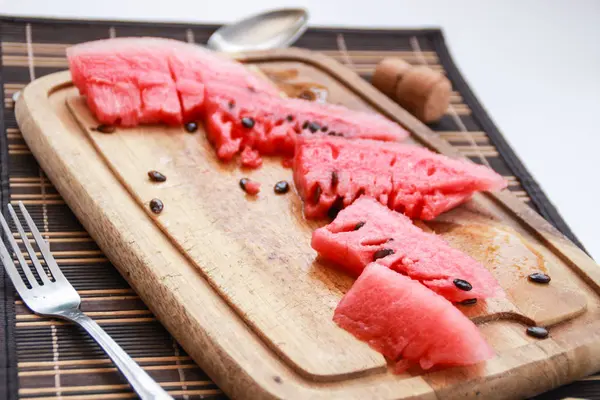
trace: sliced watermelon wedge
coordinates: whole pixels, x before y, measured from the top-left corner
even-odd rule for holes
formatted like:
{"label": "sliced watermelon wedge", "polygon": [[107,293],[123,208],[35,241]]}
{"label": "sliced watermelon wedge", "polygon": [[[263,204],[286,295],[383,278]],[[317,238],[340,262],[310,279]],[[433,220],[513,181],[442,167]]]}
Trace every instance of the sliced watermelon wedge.
{"label": "sliced watermelon wedge", "polygon": [[368,344],[395,364],[395,372],[400,373],[413,363],[417,363],[424,369],[429,369],[435,365],[448,366],[459,366],[476,364],[494,357],[494,352],[484,340],[476,326],[447,300],[429,290],[421,284],[376,263],[366,266],[364,271],[338,305],[335,312],[333,319],[339,326]]}
{"label": "sliced watermelon wedge", "polygon": [[421,282],[425,286],[453,302],[476,298],[503,297],[504,292],[490,272],[482,265],[464,253],[452,247],[437,235],[425,232],[414,225],[410,219],[403,215],[387,208],[372,198],[362,196],[350,206],[340,212],[332,223],[313,232],[312,247],[324,258],[334,262],[354,276],[360,275],[368,264],[375,262]]}
{"label": "sliced watermelon wedge", "polygon": [[252,148],[263,154],[272,154],[293,155],[297,136],[301,135],[318,136],[342,136],[346,138],[366,138],[387,141],[401,141],[409,135],[401,126],[377,114],[354,111],[341,106],[318,103],[300,99],[289,99],[258,92],[243,86],[234,86],[220,82],[206,83],[205,96],[208,135],[215,146],[219,157],[224,160],[230,160],[233,156],[247,148]]}
{"label": "sliced watermelon wedge", "polygon": [[414,218],[429,220],[467,200],[477,191],[496,190],[506,187],[506,181],[491,169],[463,160],[453,159],[416,146],[368,140],[347,140],[335,137],[309,137],[304,135],[299,139],[294,161],[294,179],[300,194],[304,200],[304,212],[307,218],[325,217],[332,208],[342,208],[349,205],[362,194],[372,197],[391,208]]}
{"label": "sliced watermelon wedge", "polygon": [[149,123],[181,124],[188,121],[204,119],[220,159],[229,160],[239,152],[244,166],[255,168],[263,164],[259,154],[274,154],[293,155],[296,134],[304,132],[386,140],[402,140],[408,133],[398,125],[378,115],[352,111],[340,106],[318,104],[305,100],[281,98],[279,90],[267,80],[259,78],[241,64],[197,46],[169,39],[149,38],[117,38],[79,44],[66,49],[74,84],[87,98],[88,106],[101,123],[128,126]]}
{"label": "sliced watermelon wedge", "polygon": [[117,124],[125,126],[134,126],[139,124],[163,122],[169,124],[180,124],[185,121],[199,119],[202,115],[204,100],[204,82],[224,81],[228,84],[254,88],[253,90],[277,96],[279,92],[275,86],[251,73],[241,64],[195,45],[169,39],[141,37],[143,38],[118,38],[88,42],[69,47],[67,53],[72,79],[81,94],[87,96],[88,105],[100,122],[108,124]]}

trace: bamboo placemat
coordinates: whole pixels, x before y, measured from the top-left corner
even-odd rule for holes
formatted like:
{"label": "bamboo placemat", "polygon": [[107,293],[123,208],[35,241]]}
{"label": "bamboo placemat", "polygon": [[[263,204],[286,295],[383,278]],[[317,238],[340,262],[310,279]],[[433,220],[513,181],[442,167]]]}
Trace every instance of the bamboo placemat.
{"label": "bamboo placemat", "polygon": [[[16,19],[0,17],[0,41],[2,58],[0,73],[4,102],[3,114],[0,118],[0,201],[4,211],[8,202],[23,201],[47,239],[61,269],[82,296],[82,309],[101,324],[115,340],[177,399],[226,398],[161,325],[118,273],[78,222],[38,165],[23,139],[15,120],[12,96],[33,79],[68,68],[64,48],[79,42],[118,36],[159,36],[204,44],[216,26]],[[375,66],[384,56],[398,56],[413,64],[427,65],[446,74],[454,85],[450,108],[442,120],[430,126],[463,154],[476,162],[490,166],[510,181],[509,189],[574,241],[578,242],[551,203],[508,145],[466,84],[452,61],[440,30],[372,30],[310,29],[295,45],[323,52],[345,64],[366,79],[370,79]],[[35,316],[16,298],[2,267],[0,270],[0,398],[55,399],[124,399],[136,397],[101,350],[86,334],[65,323]],[[583,397],[589,398],[600,393],[600,382],[592,377],[547,394],[542,398]]]}

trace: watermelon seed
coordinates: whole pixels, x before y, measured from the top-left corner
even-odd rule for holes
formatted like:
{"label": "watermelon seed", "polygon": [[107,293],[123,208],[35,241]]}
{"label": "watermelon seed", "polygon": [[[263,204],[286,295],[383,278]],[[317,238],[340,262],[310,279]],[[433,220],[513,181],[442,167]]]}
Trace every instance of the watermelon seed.
{"label": "watermelon seed", "polygon": [[315,100],[315,94],[311,91],[307,90],[303,90],[297,97],[304,100],[313,101]]}
{"label": "watermelon seed", "polygon": [[246,178],[241,178],[239,182],[239,184],[242,189],[242,190],[246,191],[246,184],[247,184],[249,180]]}
{"label": "watermelon seed", "polygon": [[190,133],[192,133],[196,132],[198,128],[198,124],[195,122],[190,122],[185,124],[185,130]]}
{"label": "watermelon seed", "polygon": [[162,201],[159,199],[155,198],[150,201],[149,206],[152,212],[156,214],[157,214],[161,213],[164,207],[164,205]]}
{"label": "watermelon seed", "polygon": [[102,124],[96,128],[94,129],[102,133],[108,134],[113,133],[116,131],[116,127],[112,125]]}
{"label": "watermelon seed", "polygon": [[250,129],[254,127],[255,123],[254,119],[250,117],[243,117],[241,121],[243,126],[246,128]]}
{"label": "watermelon seed", "polygon": [[235,106],[235,102],[232,100],[231,99],[228,103],[228,107],[230,110],[234,108]]}
{"label": "watermelon seed", "polygon": [[274,192],[278,194],[284,194],[288,192],[289,190],[289,185],[287,181],[280,181],[276,183],[274,187]]}
{"label": "watermelon seed", "polygon": [[361,221],[357,223],[354,228],[355,231],[360,229],[361,228],[365,225],[365,222],[363,221]]}
{"label": "watermelon seed", "polygon": [[167,180],[166,176],[159,172],[154,170],[148,172],[148,175],[151,181],[158,182],[164,182]]}
{"label": "watermelon seed", "polygon": [[328,128],[327,126],[323,126],[321,129],[322,132],[327,132]]}
{"label": "watermelon seed", "polygon": [[328,217],[332,219],[335,219],[340,211],[343,209],[343,198],[338,196],[332,205],[329,209],[327,213]]}
{"label": "watermelon seed", "polygon": [[292,122],[294,119],[293,115],[290,114],[286,116],[286,120],[289,122]]}
{"label": "watermelon seed", "polygon": [[477,299],[475,298],[471,298],[473,299],[466,299],[458,303],[461,305],[473,305],[477,303]]}
{"label": "watermelon seed", "polygon": [[331,131],[327,134],[330,136],[335,136],[337,135],[335,131]]}
{"label": "watermelon seed", "polygon": [[281,377],[277,376],[273,376],[275,377],[273,378],[276,383],[281,383],[282,381]]}
{"label": "watermelon seed", "polygon": [[460,279],[454,279],[453,284],[459,289],[464,291],[468,291],[472,290],[472,286],[468,281]]}
{"label": "watermelon seed", "polygon": [[387,257],[389,255],[394,254],[394,250],[388,248],[384,248],[376,251],[373,256],[373,261],[375,261],[381,258]]}
{"label": "watermelon seed", "polygon": [[394,241],[394,238],[390,238],[386,241],[389,242]]}
{"label": "watermelon seed", "polygon": [[533,273],[528,276],[529,281],[542,284],[548,284],[551,280],[550,276],[546,274],[539,272],[535,272],[537,273]]}
{"label": "watermelon seed", "polygon": [[339,181],[339,179],[337,171],[332,171],[331,178],[331,187],[334,188],[336,187]]}
{"label": "watermelon seed", "polygon": [[247,87],[250,92],[255,93],[258,91],[254,88],[255,87],[249,86]]}
{"label": "watermelon seed", "polygon": [[309,130],[313,133],[317,132],[320,128],[321,128],[319,124],[315,122],[311,122],[308,126]]}
{"label": "watermelon seed", "polygon": [[312,197],[313,204],[317,204],[319,201],[322,191],[321,187],[318,185],[317,185]]}
{"label": "watermelon seed", "polygon": [[543,339],[547,337],[549,333],[547,329],[543,327],[534,326],[532,327],[528,327],[526,331],[527,335],[531,336],[536,338]]}
{"label": "watermelon seed", "polygon": [[306,130],[309,125],[309,122],[307,121],[305,121],[302,126],[303,131],[305,128]]}

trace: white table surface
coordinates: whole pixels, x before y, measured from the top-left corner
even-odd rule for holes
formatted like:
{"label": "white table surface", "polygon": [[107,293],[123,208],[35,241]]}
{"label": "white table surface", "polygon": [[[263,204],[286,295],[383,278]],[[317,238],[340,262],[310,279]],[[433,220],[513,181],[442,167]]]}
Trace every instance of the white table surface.
{"label": "white table surface", "polygon": [[192,22],[203,23],[229,22],[266,9],[288,6],[303,6],[310,11],[312,25],[367,27],[442,27],[453,57],[466,79],[497,125],[579,238],[596,259],[600,261],[600,239],[597,230],[600,225],[600,214],[597,201],[600,196],[599,172],[600,150],[600,134],[596,120],[600,114],[600,1],[540,1],[527,0],[499,1],[430,0],[426,1],[382,0],[278,0],[231,1],[171,0],[167,1],[139,0],[0,0],[0,14],[50,17]]}

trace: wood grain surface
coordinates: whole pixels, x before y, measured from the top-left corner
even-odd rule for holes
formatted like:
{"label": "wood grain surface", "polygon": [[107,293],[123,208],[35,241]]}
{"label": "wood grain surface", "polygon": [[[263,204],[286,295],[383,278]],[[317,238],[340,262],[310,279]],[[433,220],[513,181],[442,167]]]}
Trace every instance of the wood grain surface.
{"label": "wood grain surface", "polygon": [[[70,82],[67,72],[50,75],[27,86],[17,105],[17,116],[25,139],[53,183],[95,240],[161,321],[191,355],[230,396],[241,398],[452,398],[456,397],[507,398],[530,396],[600,369],[598,266],[510,193],[478,195],[470,202],[423,227],[435,231],[488,266],[509,294],[508,301],[486,303],[464,310],[476,322],[499,356],[484,365],[433,372],[413,371],[397,376],[387,372],[383,358],[330,322],[334,306],[351,284],[351,279],[317,262],[309,244],[310,232],[323,221],[307,223],[301,215],[301,203],[295,193],[277,197],[271,187],[279,179],[291,179],[291,171],[282,168],[278,159],[267,159],[264,168],[251,172],[242,170],[235,164],[223,165],[217,161],[202,131],[191,135],[178,128],[146,127],[104,135],[89,129],[97,125]],[[297,49],[238,56],[265,69],[298,70],[300,77],[327,87],[329,101],[346,104],[350,108],[375,110],[403,124],[413,133],[414,141],[455,157],[451,147],[401,108],[339,64],[323,56]],[[255,200],[246,197],[236,183],[244,175],[262,182],[263,190]],[[552,325],[550,338],[541,341],[525,336],[525,323]],[[546,269],[553,279],[549,286],[534,285],[525,279],[528,272]],[[157,216],[148,211],[148,201],[156,196],[165,202],[165,210]],[[149,183],[146,173],[155,168],[169,177],[164,184]]]}

